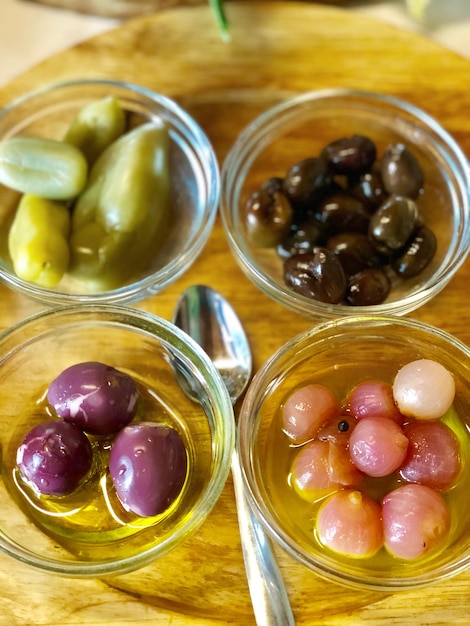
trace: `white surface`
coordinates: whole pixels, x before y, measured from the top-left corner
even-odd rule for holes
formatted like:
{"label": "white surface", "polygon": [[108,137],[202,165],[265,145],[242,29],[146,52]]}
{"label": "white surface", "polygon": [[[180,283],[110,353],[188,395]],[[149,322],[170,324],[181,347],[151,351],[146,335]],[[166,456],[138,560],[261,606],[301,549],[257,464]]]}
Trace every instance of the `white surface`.
{"label": "white surface", "polygon": [[[28,68],[56,53],[79,42],[120,24],[116,19],[96,17],[50,7],[26,0],[0,0],[0,85],[5,83]],[[470,59],[470,0],[431,0],[429,15],[435,26],[426,28],[411,19],[406,9],[406,0],[390,0],[386,2],[358,0],[348,4],[348,10],[360,12],[371,17],[406,28],[423,33],[438,42]]]}

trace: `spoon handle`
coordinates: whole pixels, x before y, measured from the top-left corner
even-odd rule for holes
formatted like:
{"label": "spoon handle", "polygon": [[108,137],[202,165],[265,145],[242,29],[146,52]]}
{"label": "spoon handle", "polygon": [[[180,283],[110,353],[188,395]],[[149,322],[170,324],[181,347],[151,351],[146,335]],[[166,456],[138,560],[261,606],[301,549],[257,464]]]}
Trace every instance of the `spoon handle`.
{"label": "spoon handle", "polygon": [[269,541],[261,524],[255,516],[247,500],[242,482],[242,478],[238,455],[235,450],[232,459],[232,473],[242,548],[249,589],[257,626],[295,626],[295,621],[286,590]]}

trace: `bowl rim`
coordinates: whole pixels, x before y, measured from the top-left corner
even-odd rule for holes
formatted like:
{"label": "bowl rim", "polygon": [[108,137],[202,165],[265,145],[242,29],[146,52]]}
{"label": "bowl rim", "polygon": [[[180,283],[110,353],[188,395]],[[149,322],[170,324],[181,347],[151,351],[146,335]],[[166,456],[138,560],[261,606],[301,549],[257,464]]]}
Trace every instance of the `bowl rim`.
{"label": "bowl rim", "polygon": [[192,156],[191,162],[198,167],[198,180],[204,180],[205,200],[204,215],[197,233],[192,239],[190,247],[180,253],[163,267],[142,279],[109,291],[94,293],[74,293],[53,289],[46,289],[17,277],[13,271],[0,262],[0,280],[10,288],[40,302],[53,306],[75,303],[96,303],[127,304],[157,293],[164,289],[190,268],[203,249],[212,231],[217,214],[220,196],[220,171],[216,154],[208,136],[192,116],[173,99],[143,86],[130,82],[111,79],[83,78],[52,83],[21,95],[0,109],[0,121],[19,107],[55,92],[80,89],[84,87],[118,89],[143,99],[147,105],[155,107],[155,112],[171,122],[170,137],[183,136],[191,148]]}
{"label": "bowl rim", "polygon": [[403,579],[384,576],[379,578],[369,574],[359,575],[342,570],[339,564],[331,564],[333,557],[328,562],[319,560],[296,545],[295,540],[283,529],[277,523],[260,494],[253,466],[255,462],[250,443],[258,429],[256,417],[257,409],[279,376],[277,365],[292,355],[300,354],[301,350],[309,345],[316,336],[323,336],[327,333],[337,334],[345,331],[351,336],[359,326],[367,325],[368,330],[392,325],[406,332],[412,330],[438,338],[466,356],[470,363],[470,347],[457,338],[434,325],[409,318],[399,317],[392,315],[357,315],[353,317],[344,317],[321,322],[299,333],[281,346],[268,358],[254,376],[244,397],[238,417],[236,447],[239,457],[243,484],[250,504],[269,536],[295,560],[310,569],[323,578],[351,588],[385,591],[410,590],[430,585],[453,577],[470,567],[470,550],[457,562],[448,563],[440,567],[431,580],[425,575],[414,575]]}
{"label": "bowl rim", "polygon": [[[52,318],[58,319],[66,326],[71,319],[73,324],[78,324],[99,322],[112,323],[131,330],[136,329],[141,333],[158,340],[162,345],[172,346],[177,353],[194,362],[197,369],[213,382],[211,393],[214,397],[214,403],[218,408],[215,414],[216,424],[221,436],[218,444],[212,443],[212,453],[217,452],[216,462],[212,463],[213,471],[197,506],[184,524],[162,542],[129,557],[88,561],[56,559],[52,556],[40,556],[34,553],[34,547],[22,546],[4,534],[0,527],[0,552],[28,565],[49,573],[83,578],[96,577],[108,574],[122,574],[139,568],[166,554],[179,545],[182,539],[195,533],[205,520],[218,500],[226,483],[231,467],[232,455],[235,448],[236,428],[232,402],[222,377],[204,350],[188,335],[172,323],[154,314],[135,308],[119,305],[98,304],[88,305],[75,304],[64,307],[52,307],[26,317],[0,333],[0,351],[4,342],[18,334],[19,338],[25,335],[31,340],[29,334],[39,323],[41,335],[49,334],[53,328],[49,323]],[[0,365],[11,356],[11,350],[0,357]]]}
{"label": "bowl rim", "polygon": [[[246,276],[267,296],[297,313],[319,319],[329,319],[333,316],[383,314],[405,315],[429,301],[447,285],[465,261],[470,251],[470,167],[466,156],[456,141],[442,126],[438,120],[416,105],[389,94],[364,90],[334,87],[307,91],[281,100],[260,114],[243,129],[229,150],[222,165],[220,212],[226,238],[236,261]],[[446,261],[446,266],[430,277],[427,285],[401,299],[376,305],[363,306],[333,305],[311,299],[296,293],[282,283],[273,281],[269,274],[259,267],[250,253],[242,235],[238,236],[236,224],[240,207],[240,193],[252,163],[270,142],[269,134],[279,129],[279,121],[293,123],[297,110],[309,105],[336,102],[346,105],[356,99],[366,102],[369,107],[386,106],[394,112],[406,116],[408,122],[419,123],[420,127],[439,141],[446,151],[446,158],[451,160],[453,173],[457,180],[460,197],[463,205],[460,209],[461,219],[458,248],[453,252],[452,262]]]}

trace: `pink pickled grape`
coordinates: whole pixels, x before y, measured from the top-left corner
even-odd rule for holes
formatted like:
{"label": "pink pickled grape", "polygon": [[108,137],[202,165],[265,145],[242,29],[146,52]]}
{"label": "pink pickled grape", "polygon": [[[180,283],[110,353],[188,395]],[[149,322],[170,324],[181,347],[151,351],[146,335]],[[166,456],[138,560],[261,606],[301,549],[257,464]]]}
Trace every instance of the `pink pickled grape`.
{"label": "pink pickled grape", "polygon": [[400,475],[409,482],[423,484],[438,490],[444,491],[453,485],[460,471],[461,463],[459,442],[453,431],[445,423],[438,421],[416,421],[408,424],[404,427],[404,431],[410,443],[407,456],[400,470]]}
{"label": "pink pickled grape", "polygon": [[315,528],[318,539],[325,546],[337,553],[354,558],[369,558],[383,546],[383,535],[380,505],[366,495],[357,490],[346,489],[338,492],[330,496],[321,506],[317,515]]}
{"label": "pink pickled grape", "polygon": [[393,383],[393,395],[399,409],[404,415],[415,417],[416,419],[431,420],[441,418],[452,405],[455,395],[455,382],[451,373],[438,362],[428,359],[420,359],[409,363],[401,368],[398,372]]}
{"label": "pink pickled grape", "polygon": [[343,485],[358,485],[363,476],[351,462],[347,448],[344,446],[325,441],[314,440],[300,449],[293,461],[290,474],[290,482],[297,494],[303,499],[309,502],[314,502],[337,490]]}
{"label": "pink pickled grape", "polygon": [[350,392],[347,400],[350,412],[358,419],[366,417],[386,417],[392,419],[402,426],[404,421],[404,417],[397,408],[393,396],[393,390],[390,384],[380,380],[367,380],[356,385]]}
{"label": "pink pickled grape", "polygon": [[300,449],[293,461],[291,468],[290,481],[296,492],[301,498],[309,502],[313,502],[335,491],[340,487],[339,483],[331,481],[329,470],[329,442],[315,440]]}
{"label": "pink pickled grape", "polygon": [[364,418],[359,420],[350,438],[349,447],[351,458],[359,470],[372,477],[382,477],[387,476],[397,470],[402,464],[406,456],[408,447],[408,440],[400,426],[390,418]]}
{"label": "pink pickled grape", "polygon": [[315,437],[318,430],[327,420],[339,415],[340,411],[340,406],[338,401],[333,392],[326,386],[319,384],[309,384],[295,391],[286,401],[282,409],[283,431],[294,443],[299,444],[304,443]]}
{"label": "pink pickled grape", "polygon": [[419,558],[425,554],[441,546],[445,542],[450,530],[450,514],[446,503],[440,493],[426,485],[410,484],[398,488],[388,494],[382,501],[382,510],[385,546],[391,554],[402,559],[411,560]]}

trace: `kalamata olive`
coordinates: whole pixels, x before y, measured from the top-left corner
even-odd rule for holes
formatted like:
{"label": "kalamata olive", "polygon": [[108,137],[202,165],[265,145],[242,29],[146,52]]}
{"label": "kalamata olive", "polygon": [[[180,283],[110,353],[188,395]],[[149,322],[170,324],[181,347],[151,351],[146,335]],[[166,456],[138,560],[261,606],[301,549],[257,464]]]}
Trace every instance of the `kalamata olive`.
{"label": "kalamata olive", "polygon": [[277,253],[282,258],[288,258],[295,254],[312,253],[322,238],[322,230],[321,226],[314,218],[296,227],[292,227],[287,236],[281,241],[277,247]]}
{"label": "kalamata olive", "polygon": [[391,288],[391,281],[382,269],[368,268],[361,271],[349,277],[346,299],[349,304],[355,306],[367,306],[380,304],[386,299],[390,292]]}
{"label": "kalamata olive", "polygon": [[390,253],[400,250],[409,240],[418,224],[419,216],[417,207],[415,202],[408,198],[400,196],[390,196],[376,211],[371,217],[369,227],[369,235],[374,243],[378,250],[384,253]]}
{"label": "kalamata olive", "polygon": [[380,255],[374,247],[368,236],[362,233],[341,233],[330,238],[327,243],[327,248],[336,254],[342,265],[344,272],[348,275],[352,275],[364,269],[374,267],[381,267],[385,262],[384,257]]}
{"label": "kalamata olive", "polygon": [[325,227],[326,231],[332,234],[336,234],[340,232],[354,232],[367,233],[369,225],[370,215],[364,208],[363,204],[355,198],[346,194],[338,194],[330,196],[320,203],[315,213],[315,218]]}
{"label": "kalamata olive", "polygon": [[245,205],[244,212],[244,222],[247,235],[250,242],[259,247],[272,247],[277,245],[288,233],[292,223],[293,217],[293,209],[288,199],[282,191],[275,191],[271,193],[268,189],[260,188],[254,192],[248,199]]}
{"label": "kalamata olive", "polygon": [[321,154],[335,174],[348,175],[359,174],[371,168],[376,158],[376,147],[373,141],[367,137],[357,134],[350,137],[341,138],[332,142],[325,147]]}
{"label": "kalamata olive", "polygon": [[429,265],[435,254],[437,246],[437,242],[436,237],[432,230],[425,226],[421,226],[406,245],[402,253],[393,259],[391,265],[394,271],[400,276],[404,278],[410,278],[418,275]]}
{"label": "kalamata olive", "polygon": [[404,143],[394,143],[389,145],[382,158],[381,165],[381,173],[384,186],[388,193],[398,195],[406,196],[414,199],[418,196],[423,186],[424,180],[424,176],[420,164],[414,155]]}
{"label": "kalamata olive", "polygon": [[118,497],[124,508],[142,517],[150,517],[164,512],[178,496],[183,486],[186,477],[188,460],[184,443],[178,432],[172,428],[150,422],[142,422],[127,426],[118,433],[112,445],[109,462],[110,474]]}
{"label": "kalamata olive", "polygon": [[264,181],[261,185],[261,189],[265,190],[271,194],[279,192],[283,192],[283,188],[284,180],[282,177],[270,177]]}
{"label": "kalamata olive", "polygon": [[365,173],[350,182],[349,191],[352,195],[362,202],[365,208],[370,211],[374,211],[381,203],[385,201],[387,194],[384,188],[380,172],[375,169]]}
{"label": "kalamata olive", "polygon": [[60,420],[54,420],[39,424],[26,435],[18,449],[16,460],[18,468],[23,478],[42,494],[60,496],[73,492],[80,484],[91,468],[93,456],[91,445],[87,437],[77,425]]}
{"label": "kalamata olive", "polygon": [[63,371],[50,385],[47,392],[48,401],[59,417],[75,424],[88,433],[98,435],[105,435],[112,434],[131,422],[136,413],[139,394],[134,380],[128,375],[115,368],[99,362],[91,361],[73,365]]}
{"label": "kalamata olive", "polygon": [[324,190],[332,181],[330,172],[324,159],[317,157],[311,157],[295,163],[288,171],[284,179],[284,191],[296,210],[307,211],[321,199],[324,197]]}
{"label": "kalamata olive", "polygon": [[342,301],[346,291],[347,281],[340,262],[334,253],[325,248],[317,248],[313,254],[297,254],[284,261],[284,279],[287,285],[299,294],[325,303],[336,304]]}

